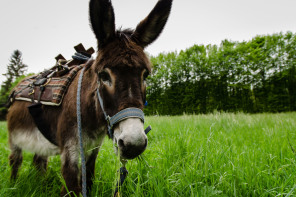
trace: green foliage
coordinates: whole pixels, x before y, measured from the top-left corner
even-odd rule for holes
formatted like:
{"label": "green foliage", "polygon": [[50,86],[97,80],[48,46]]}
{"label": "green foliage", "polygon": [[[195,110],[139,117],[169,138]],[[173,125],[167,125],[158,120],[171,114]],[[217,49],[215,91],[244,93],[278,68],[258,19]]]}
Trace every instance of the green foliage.
{"label": "green foliage", "polygon": [[[218,113],[205,115],[161,116],[147,117],[146,122],[152,125],[153,130],[148,134],[148,148],[142,155],[142,160],[134,160],[128,161],[127,166],[129,173],[122,189],[120,196],[220,196],[296,196],[296,151],[296,137],[295,133],[296,123],[296,112],[291,113],[269,114]],[[1,173],[0,182],[0,196],[14,197],[23,196],[59,196],[60,189],[63,182],[61,175],[60,160],[59,156],[51,157],[48,166],[48,172],[44,175],[40,175],[32,166],[33,155],[24,151],[24,157],[18,180],[14,182],[9,181],[10,168],[8,162],[9,151],[7,147],[7,135],[5,122],[0,122],[0,169]],[[90,196],[112,196],[118,176],[117,171],[120,167],[119,160],[113,152],[112,141],[106,138],[97,159],[93,190]]]}
{"label": "green foliage", "polygon": [[[11,91],[20,81],[22,79],[25,77],[25,73],[28,66],[23,63],[21,51],[17,50],[15,50],[12,55],[7,66],[7,70],[5,74],[3,74],[6,78],[6,79],[1,86],[0,93],[0,104],[2,105],[7,102],[7,100]],[[0,120],[4,120],[7,112],[7,108],[3,106],[3,107],[0,108]]]}
{"label": "green foliage", "polygon": [[27,68],[27,65],[24,64],[22,58],[22,54],[19,50],[15,50],[12,55],[7,66],[7,70],[5,74],[2,74],[6,77],[6,81],[4,81],[2,86],[1,87],[1,95],[5,94],[9,91],[11,87],[13,82],[18,78],[23,75],[24,75]]}
{"label": "green foliage", "polygon": [[246,42],[234,42],[227,40],[222,41],[220,46],[212,45],[195,45],[179,53],[175,52],[164,54],[160,54],[156,57],[152,57],[151,61],[154,66],[152,75],[148,81],[147,99],[149,104],[144,111],[148,114],[175,115],[186,113],[194,114],[203,113],[210,113],[216,111],[234,112],[241,111],[250,113],[263,112],[271,112],[296,111],[296,35],[288,31],[285,35],[281,33],[277,34],[262,36],[257,36],[250,41]]}
{"label": "green foliage", "polygon": [[[12,84],[11,82],[11,86],[9,90],[1,95],[1,100],[0,104],[4,104],[3,105],[7,103],[8,99],[9,96],[13,89],[20,81],[29,76],[33,75],[33,73],[31,73],[27,75],[22,75],[17,78],[16,79]],[[6,115],[8,111],[7,107],[3,106],[4,107],[0,107],[0,120],[4,120],[6,119]]]}
{"label": "green foliage", "polygon": [[6,115],[8,111],[9,110],[5,107],[0,107],[0,120],[5,120],[6,119]]}

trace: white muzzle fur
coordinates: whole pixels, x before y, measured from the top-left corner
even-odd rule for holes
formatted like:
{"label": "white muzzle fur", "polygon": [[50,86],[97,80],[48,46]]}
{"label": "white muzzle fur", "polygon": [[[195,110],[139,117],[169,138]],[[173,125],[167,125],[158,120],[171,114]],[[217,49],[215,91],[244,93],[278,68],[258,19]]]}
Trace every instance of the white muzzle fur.
{"label": "white muzzle fur", "polygon": [[146,149],[147,143],[147,137],[144,131],[144,125],[142,121],[138,118],[128,118],[118,123],[118,125],[114,128],[114,132],[113,143],[114,143],[116,147],[115,151],[118,155],[118,151],[119,151],[121,159],[132,159],[136,157],[142,153]]}

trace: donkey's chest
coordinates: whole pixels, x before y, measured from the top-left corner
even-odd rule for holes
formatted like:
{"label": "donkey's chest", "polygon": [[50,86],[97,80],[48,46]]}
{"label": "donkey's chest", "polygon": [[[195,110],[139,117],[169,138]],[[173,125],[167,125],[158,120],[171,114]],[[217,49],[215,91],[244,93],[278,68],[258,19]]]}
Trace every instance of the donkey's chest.
{"label": "donkey's chest", "polygon": [[106,135],[106,129],[103,127],[101,127],[98,131],[92,132],[86,132],[82,135],[82,139],[84,150],[85,152],[90,153],[93,151],[97,150],[95,149],[99,150],[101,146]]}

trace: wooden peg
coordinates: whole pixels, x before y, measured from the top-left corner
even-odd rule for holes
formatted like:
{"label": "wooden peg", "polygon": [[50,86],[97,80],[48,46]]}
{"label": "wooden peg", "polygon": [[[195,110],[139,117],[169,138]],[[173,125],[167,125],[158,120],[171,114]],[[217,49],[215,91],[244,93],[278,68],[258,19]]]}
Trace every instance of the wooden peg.
{"label": "wooden peg", "polygon": [[90,47],[90,48],[86,50],[86,53],[90,54],[91,56],[95,51],[93,47]]}
{"label": "wooden peg", "polygon": [[86,51],[82,43],[79,44],[75,46],[74,45],[74,49],[77,51],[75,52],[86,52]]}
{"label": "wooden peg", "polygon": [[56,61],[63,60],[67,60],[63,57],[64,56],[60,54],[55,57]]}

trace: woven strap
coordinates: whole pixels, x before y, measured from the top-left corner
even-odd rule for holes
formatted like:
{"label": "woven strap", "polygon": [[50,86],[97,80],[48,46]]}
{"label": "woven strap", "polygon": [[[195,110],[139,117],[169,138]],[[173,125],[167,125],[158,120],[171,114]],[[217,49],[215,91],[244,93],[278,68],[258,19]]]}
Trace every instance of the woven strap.
{"label": "woven strap", "polygon": [[144,114],[142,110],[138,108],[127,108],[123,110],[122,110],[116,114],[114,116],[110,117],[109,123],[112,129],[114,125],[119,122],[125,119],[130,118],[132,117],[141,119],[143,123],[144,121]]}

